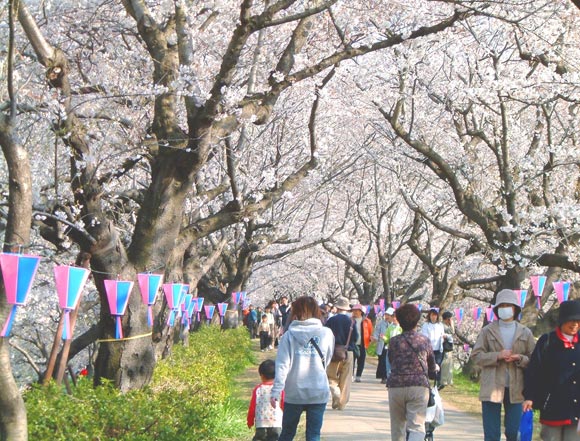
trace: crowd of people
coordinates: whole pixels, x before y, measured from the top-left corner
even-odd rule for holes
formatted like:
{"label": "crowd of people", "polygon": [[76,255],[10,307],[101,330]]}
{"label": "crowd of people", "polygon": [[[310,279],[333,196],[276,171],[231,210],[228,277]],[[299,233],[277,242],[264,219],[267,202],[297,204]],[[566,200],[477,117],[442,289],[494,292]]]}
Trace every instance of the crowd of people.
{"label": "crowd of people", "polygon": [[[419,327],[422,313],[415,304],[405,304],[396,309],[388,308],[371,320],[366,313],[366,308],[341,296],[333,305],[320,305],[311,297],[305,296],[297,299],[290,305],[287,298],[267,304],[262,314],[247,322],[251,335],[256,337],[251,324],[259,322],[258,329],[262,351],[278,346],[274,368],[268,364],[269,375],[261,376],[262,382],[254,391],[248,417],[248,426],[256,425],[255,440],[293,440],[301,413],[306,413],[306,441],[319,441],[324,413],[329,399],[332,409],[340,411],[347,406],[353,381],[360,383],[370,342],[376,342],[376,378],[387,387],[392,441],[422,441],[432,436],[426,418],[431,387],[440,389],[453,384],[454,315],[447,310],[441,314],[438,308],[427,310],[424,323]],[[565,301],[560,305],[558,327],[552,332],[541,336],[537,343],[531,331],[517,320],[521,310],[516,292],[505,288],[497,294],[493,312],[498,319],[482,327],[470,356],[481,369],[480,394],[484,441],[500,441],[502,436],[502,406],[504,433],[506,441],[516,441],[522,413],[535,409],[540,410],[541,437],[542,441],[565,441],[580,440],[580,347],[577,343],[580,326],[580,301]]]}

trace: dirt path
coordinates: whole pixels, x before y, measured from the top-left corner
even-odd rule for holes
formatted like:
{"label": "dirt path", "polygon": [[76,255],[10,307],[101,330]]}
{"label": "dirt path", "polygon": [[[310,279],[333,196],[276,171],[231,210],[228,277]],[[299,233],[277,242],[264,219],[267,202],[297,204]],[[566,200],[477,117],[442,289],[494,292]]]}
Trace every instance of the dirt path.
{"label": "dirt path", "polygon": [[[328,406],[325,414],[321,441],[390,441],[390,421],[388,409],[388,390],[375,377],[375,366],[368,364],[365,368],[361,383],[353,383],[350,400],[345,410],[341,411],[333,410]],[[445,411],[445,424],[435,429],[434,434],[434,439],[457,441],[472,441],[483,438],[481,419],[473,415],[460,411],[449,403],[445,403],[445,395],[443,395]]]}
{"label": "dirt path", "polygon": [[[390,441],[390,421],[388,409],[388,390],[375,377],[375,361],[371,358],[365,369],[361,383],[353,383],[350,402],[344,411],[332,410],[329,404],[325,413],[321,440],[326,441]],[[481,420],[477,398],[460,393],[452,387],[447,387],[442,392],[445,410],[445,424],[434,430],[434,439],[453,441],[472,441],[483,438]],[[248,400],[252,389],[259,380],[256,364],[250,368],[236,381],[240,387],[240,396]],[[276,351],[260,352],[255,341],[258,363],[267,358],[275,359]],[[299,427],[299,435],[294,439],[299,440],[304,439],[303,427]],[[250,430],[246,436],[240,437],[240,441],[245,440],[251,440]]]}

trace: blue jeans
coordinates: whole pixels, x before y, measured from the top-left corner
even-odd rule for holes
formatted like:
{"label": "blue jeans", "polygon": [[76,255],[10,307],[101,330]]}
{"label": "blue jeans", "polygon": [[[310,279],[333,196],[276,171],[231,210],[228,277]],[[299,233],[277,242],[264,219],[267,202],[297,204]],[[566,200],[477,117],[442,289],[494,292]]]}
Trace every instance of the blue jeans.
{"label": "blue jeans", "polygon": [[[482,401],[482,413],[484,436],[484,441],[500,441],[501,437],[501,409],[502,403],[495,403],[488,401]],[[509,388],[505,388],[503,404],[505,416],[504,414],[505,435],[507,441],[516,441],[522,412],[522,403],[510,403],[509,396]]]}
{"label": "blue jeans", "polygon": [[306,441],[320,441],[320,435],[326,403],[316,404],[294,404],[285,402],[284,406],[282,426],[282,431],[277,441],[292,441],[295,437],[297,428],[302,412],[306,411]]}
{"label": "blue jeans", "polygon": [[[441,369],[441,365],[443,360],[443,352],[441,351],[434,351],[435,364],[436,363]],[[440,368],[436,374],[435,383],[438,387],[441,383],[441,370]]]}

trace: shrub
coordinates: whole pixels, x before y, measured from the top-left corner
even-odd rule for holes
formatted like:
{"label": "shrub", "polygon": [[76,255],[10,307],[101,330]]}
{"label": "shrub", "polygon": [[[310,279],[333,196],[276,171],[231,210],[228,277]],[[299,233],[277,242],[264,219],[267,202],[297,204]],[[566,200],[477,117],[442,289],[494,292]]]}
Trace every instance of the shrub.
{"label": "shrub", "polygon": [[149,387],[123,394],[106,381],[103,386],[93,388],[91,379],[80,378],[72,395],[67,395],[62,388],[53,383],[45,387],[37,385],[25,393],[30,439],[74,440],[131,440],[135,441],[158,440],[218,440],[237,439],[236,434],[247,432],[240,403],[230,399],[233,378],[251,363],[251,345],[247,332],[244,328],[222,331],[216,327],[203,327],[200,331],[190,335],[189,346],[175,346],[170,357],[159,362],[156,367],[153,380]]}

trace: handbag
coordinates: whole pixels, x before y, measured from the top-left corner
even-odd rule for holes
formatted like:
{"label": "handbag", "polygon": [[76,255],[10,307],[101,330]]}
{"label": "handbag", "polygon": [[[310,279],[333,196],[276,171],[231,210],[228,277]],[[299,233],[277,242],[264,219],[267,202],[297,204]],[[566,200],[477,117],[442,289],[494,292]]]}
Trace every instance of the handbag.
{"label": "handbag", "polygon": [[428,400],[427,407],[431,407],[435,405],[435,394],[433,390],[434,389],[430,387],[429,390],[429,396]]}
{"label": "handbag", "polygon": [[522,441],[532,441],[533,431],[533,411],[527,411],[522,414],[519,429],[519,435],[518,439]]}
{"label": "handbag", "polygon": [[449,341],[445,339],[444,341],[443,339],[443,352],[449,352],[453,351],[453,342]]}
{"label": "handbag", "polygon": [[345,345],[335,344],[334,349],[333,355],[331,361],[334,362],[341,362],[346,360],[348,356],[348,347],[350,340],[351,334],[353,329],[354,323],[352,323],[349,332],[346,343]]}

